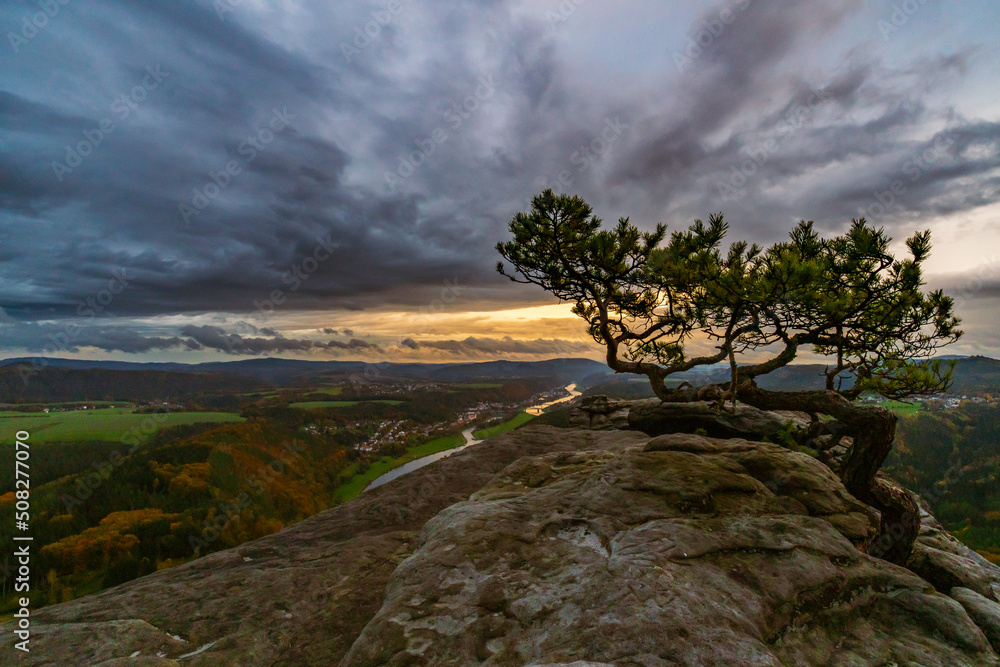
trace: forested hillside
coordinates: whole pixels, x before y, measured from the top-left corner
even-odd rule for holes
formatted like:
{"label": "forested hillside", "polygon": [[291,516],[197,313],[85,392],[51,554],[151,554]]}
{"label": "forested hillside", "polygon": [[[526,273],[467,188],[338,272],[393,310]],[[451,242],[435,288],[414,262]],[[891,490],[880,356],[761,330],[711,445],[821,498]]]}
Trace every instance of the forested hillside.
{"label": "forested hillside", "polygon": [[199,393],[248,391],[264,386],[259,380],[218,373],[188,373],[157,371],[136,371],[93,369],[44,368],[25,364],[0,366],[0,402],[34,403],[39,402],[74,402],[103,400],[116,401],[124,400],[143,401],[170,399],[179,400]]}
{"label": "forested hillside", "polygon": [[886,471],[905,486],[918,492],[931,506],[936,516],[953,534],[994,562],[1000,564],[1000,406],[965,402],[958,407],[947,410],[926,410],[899,419],[896,442],[886,464]]}
{"label": "forested hillside", "polygon": [[[33,586],[38,606],[79,596],[214,551],[266,535],[332,505],[339,474],[348,461],[348,449],[339,437],[304,432],[293,410],[283,419],[258,419],[217,427],[183,427],[162,431],[155,440],[133,452],[123,443],[49,443],[36,446],[34,458],[42,462],[33,478],[31,528],[37,550],[33,570],[40,580]],[[0,496],[0,516],[5,525],[13,525],[14,492]],[[13,552],[10,531],[4,531],[0,545],[6,555]],[[4,599],[11,593],[10,579],[4,578]]]}

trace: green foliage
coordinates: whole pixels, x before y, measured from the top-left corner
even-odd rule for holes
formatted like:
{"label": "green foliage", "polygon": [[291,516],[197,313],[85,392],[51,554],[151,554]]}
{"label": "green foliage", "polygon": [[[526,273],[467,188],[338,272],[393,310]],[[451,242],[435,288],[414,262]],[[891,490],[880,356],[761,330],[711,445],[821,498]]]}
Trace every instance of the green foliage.
{"label": "green foliage", "polygon": [[337,488],[336,495],[338,502],[345,502],[361,494],[368,485],[382,475],[400,466],[417,459],[454,448],[465,443],[465,438],[460,434],[450,434],[410,448],[402,455],[394,457],[382,457],[371,465],[365,464],[359,464],[345,476],[350,480]]}
{"label": "green foliage", "polygon": [[[853,221],[845,234],[822,239],[811,222],[800,222],[785,241],[763,248],[739,240],[723,252],[722,243],[729,227],[720,213],[667,237],[662,223],[651,232],[641,232],[624,217],[612,230],[601,229],[601,221],[581,198],[545,191],[533,199],[531,212],[516,214],[510,224],[513,240],[496,245],[499,253],[514,267],[512,273],[500,262],[497,270],[517,282],[534,284],[573,304],[573,312],[585,320],[594,339],[608,348],[608,363],[615,371],[647,374],[655,392],[664,398],[672,394],[664,380],[670,375],[728,359],[732,370],[730,390],[735,393],[738,379],[749,381],[789,364],[803,345],[832,360],[827,376],[827,388],[852,399],[865,390],[896,399],[939,392],[950,383],[950,369],[922,358],[961,335],[951,299],[938,290],[924,294],[921,265],[930,252],[930,232],[917,232],[907,241],[910,257],[898,260],[889,253],[891,238],[862,219]],[[686,349],[695,337],[718,341],[717,353],[691,358]],[[846,370],[858,379],[849,390],[838,385],[837,380]],[[766,357],[738,368],[737,356],[750,355]]]}
{"label": "green foliage", "polygon": [[951,410],[924,411],[900,419],[897,431],[897,446],[887,459],[886,472],[908,487],[918,492],[931,506],[937,518],[966,544],[987,554],[1000,555],[1000,405],[964,403]]}
{"label": "green foliage", "polygon": [[500,424],[486,428],[473,431],[473,436],[477,439],[483,440],[498,434],[513,430],[531,421],[535,417],[524,412],[521,412],[511,419]]}
{"label": "green foliage", "polygon": [[[31,528],[34,539],[33,604],[39,606],[93,591],[220,549],[261,537],[335,504],[336,479],[347,463],[347,452],[340,434],[317,435],[278,423],[244,422],[206,428],[193,425],[163,430],[144,443],[123,448],[120,443],[94,443],[84,450],[53,442],[31,447],[31,465],[41,473],[32,477]],[[15,501],[13,492],[0,496],[0,521],[12,526]],[[0,534],[0,549],[13,553],[9,530]],[[8,605],[12,592],[9,586],[0,595],[0,605]]]}
{"label": "green foliage", "polygon": [[145,425],[146,432],[178,425],[202,423],[213,423],[241,421],[239,416],[231,413],[211,412],[162,412],[154,415],[138,413],[132,408],[105,408],[93,410],[76,410],[60,412],[22,414],[10,417],[0,417],[0,441],[10,442],[18,430],[27,430],[31,435],[31,443],[39,443],[95,440],[116,441],[134,429],[141,431]]}

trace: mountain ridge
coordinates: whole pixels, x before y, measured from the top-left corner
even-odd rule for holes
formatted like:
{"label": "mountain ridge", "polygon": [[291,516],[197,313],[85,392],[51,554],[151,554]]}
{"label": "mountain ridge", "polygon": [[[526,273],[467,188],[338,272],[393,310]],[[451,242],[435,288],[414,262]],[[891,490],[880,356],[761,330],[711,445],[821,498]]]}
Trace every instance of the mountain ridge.
{"label": "mountain ridge", "polygon": [[189,364],[177,362],[132,362],[70,359],[39,357],[35,358],[17,357],[0,360],[0,369],[13,366],[27,366],[29,376],[47,369],[139,371],[179,372],[191,374],[216,373],[253,377],[261,381],[286,384],[302,377],[326,374],[355,375],[362,381],[373,377],[447,379],[456,380],[490,377],[535,377],[543,375],[552,375],[571,380],[598,373],[611,374],[605,363],[583,358],[558,358],[535,361],[523,361],[443,362],[439,363],[407,362],[321,361],[274,358],[275,357]]}

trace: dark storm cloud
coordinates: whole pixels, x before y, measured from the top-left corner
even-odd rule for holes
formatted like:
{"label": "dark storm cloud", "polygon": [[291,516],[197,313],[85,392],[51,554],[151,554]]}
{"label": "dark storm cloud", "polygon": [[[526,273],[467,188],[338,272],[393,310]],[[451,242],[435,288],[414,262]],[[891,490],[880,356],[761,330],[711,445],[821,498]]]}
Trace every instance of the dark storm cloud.
{"label": "dark storm cloud", "polygon": [[[337,60],[332,67],[313,62],[314,56],[268,41],[257,26],[244,27],[240,21],[254,18],[236,11],[220,22],[210,2],[161,5],[100,2],[63,8],[58,27],[67,42],[39,41],[15,59],[13,73],[5,72],[0,114],[11,140],[0,151],[0,203],[4,203],[4,231],[11,235],[3,252],[23,251],[2,270],[24,288],[4,295],[8,313],[25,318],[72,314],[78,302],[100,289],[101,271],[125,266],[137,276],[114,305],[116,315],[248,310],[279,288],[299,307],[313,308],[335,296],[349,302],[404,287],[430,284],[471,271],[470,259],[455,246],[459,235],[434,228],[455,225],[455,212],[426,220],[415,198],[345,185],[345,170],[354,159],[341,145],[355,133],[352,121],[379,123],[365,92],[344,85]],[[159,68],[161,80],[151,90],[142,88],[149,67]],[[331,245],[319,267],[309,264],[323,241]],[[57,58],[70,75],[55,76],[44,71]],[[272,122],[276,114],[288,121],[279,131]],[[330,29],[350,27],[331,18]],[[77,55],[75,64],[64,62],[70,51]],[[109,67],[99,73],[95,64],[106,61]],[[140,31],[123,30],[130,23],[141,27]]]}
{"label": "dark storm cloud", "polygon": [[[605,216],[631,215],[641,225],[664,219],[675,227],[722,209],[742,237],[773,242],[799,218],[815,219],[821,228],[837,228],[862,213],[889,227],[992,204],[1000,197],[1000,126],[991,119],[965,118],[949,109],[946,96],[964,83],[977,47],[891,60],[864,36],[844,37],[845,29],[866,6],[858,0],[792,4],[775,0],[706,5],[685,36],[670,36],[648,85],[615,85],[587,68],[627,47],[630,36],[608,37],[588,48],[574,36],[588,10],[614,11],[583,5],[564,22],[546,26],[544,7],[531,16],[508,1],[408,3],[350,60],[343,50],[372,17],[368,3],[302,3],[292,12],[234,4],[221,21],[210,0],[158,3],[105,0],[64,5],[49,27],[17,51],[4,51],[0,84],[0,269],[3,305],[11,317],[28,323],[75,316],[85,300],[99,297],[116,269],[131,278],[103,313],[123,317],[175,314],[284,312],[380,305],[425,306],[446,281],[495,290],[506,285],[493,272],[495,242],[505,236],[509,217],[544,187],[582,194]],[[311,341],[283,339],[265,326],[249,339],[215,327],[188,326],[162,336],[88,328],[88,346],[129,351],[193,347],[245,354],[317,349]],[[678,72],[677,55],[727,6],[735,18]],[[483,338],[452,342],[439,350],[486,354],[515,353],[511,342]],[[799,66],[806,56],[821,49],[836,54],[832,64]],[[513,290],[511,301],[545,301],[541,290]],[[4,339],[5,347],[46,336],[42,329]],[[7,23],[28,5],[0,1]],[[323,349],[361,349],[370,342],[322,343]],[[656,20],[671,23],[666,9],[650,6]],[[567,43],[581,49],[583,62],[567,55]]]}
{"label": "dark storm cloud", "polygon": [[352,339],[346,342],[338,341],[330,341],[323,343],[316,343],[314,347],[330,350],[375,350],[380,349],[378,345],[359,339]]}
{"label": "dark storm cloud", "polygon": [[146,336],[125,327],[88,325],[20,322],[11,318],[0,322],[0,337],[8,347],[49,355],[78,352],[83,348],[94,348],[106,351],[118,351],[128,353],[142,353],[157,350],[180,349],[198,350],[203,348],[197,341],[174,336],[170,337]]}
{"label": "dark storm cloud", "polygon": [[220,327],[208,325],[198,326],[189,325],[182,328],[181,334],[202,347],[231,354],[270,354],[288,352],[307,352],[314,349],[333,350],[378,350],[378,345],[359,339],[352,339],[346,342],[338,341],[315,341],[307,339],[291,339],[283,337],[272,329],[262,328],[259,332],[274,336],[271,338],[249,337],[227,332]]}
{"label": "dark storm cloud", "polygon": [[287,339],[282,337],[269,339],[256,337],[252,338],[226,332],[219,327],[209,325],[197,326],[190,325],[182,328],[181,334],[189,338],[205,348],[235,354],[265,354],[279,352],[298,352],[307,351],[313,347],[313,342],[308,340]]}
{"label": "dark storm cloud", "polygon": [[220,327],[209,325],[181,327],[180,336],[165,337],[144,335],[127,326],[43,322],[23,322],[3,316],[0,320],[0,336],[10,347],[22,349],[28,352],[50,355],[79,352],[86,347],[109,352],[119,351],[132,354],[163,350],[208,350],[236,355],[256,355],[290,353],[306,353],[317,350],[378,351],[379,345],[359,339],[344,341],[318,341],[286,338],[273,329],[266,328],[258,330],[269,338],[247,336],[228,332]]}

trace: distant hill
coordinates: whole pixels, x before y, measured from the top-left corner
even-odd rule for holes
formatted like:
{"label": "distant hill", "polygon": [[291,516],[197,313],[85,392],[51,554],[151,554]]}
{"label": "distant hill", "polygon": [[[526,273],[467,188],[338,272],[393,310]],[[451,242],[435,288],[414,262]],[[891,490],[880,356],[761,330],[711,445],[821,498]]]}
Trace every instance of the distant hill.
{"label": "distant hill", "polygon": [[956,364],[954,384],[950,392],[954,394],[977,394],[991,392],[995,394],[1000,392],[1000,360],[982,356],[973,356],[958,360]]}
{"label": "distant hill", "polygon": [[113,370],[96,368],[84,369],[49,367],[37,369],[23,364],[0,366],[0,402],[70,402],[94,400],[122,400],[145,401],[161,399],[179,400],[197,394],[211,392],[244,392],[264,387],[263,383],[256,379],[204,372],[200,373],[139,370]]}
{"label": "distant hill", "polygon": [[[193,364],[173,363],[142,363],[46,358],[35,379],[45,378],[45,390],[33,381],[26,386],[11,368],[32,361],[23,359],[0,360],[0,400],[20,397],[33,401],[100,399],[110,394],[118,398],[134,391],[133,399],[152,398],[201,391],[224,391],[262,385],[300,385],[318,382],[336,383],[355,378],[378,381],[409,378],[447,382],[463,382],[492,379],[552,377],[560,382],[576,382],[588,388],[587,395],[603,394],[630,399],[652,397],[653,393],[644,380],[636,376],[616,375],[602,362],[577,358],[564,358],[532,362],[494,361],[471,363],[371,363],[356,361],[317,361],[271,358]],[[980,356],[943,358],[956,360],[955,381],[950,393],[971,395],[1000,391],[1000,360]],[[758,383],[763,389],[793,391],[824,388],[823,364],[791,364],[758,379]],[[673,376],[676,381],[688,381],[695,386],[727,380],[729,371],[724,363]],[[92,375],[90,382],[83,377],[92,370],[119,375]],[[143,381],[126,375],[137,372],[148,374]],[[854,380],[848,375],[842,385],[846,388],[852,386]],[[163,375],[186,376],[167,381]]]}
{"label": "distant hill", "polygon": [[273,385],[284,385],[323,376],[332,380],[339,380],[358,375],[390,379],[409,378],[431,379],[446,382],[462,382],[475,379],[553,377],[561,381],[572,382],[597,373],[607,374],[611,372],[604,363],[586,359],[566,358],[529,362],[495,361],[472,363],[383,363],[373,364],[357,361],[317,361],[271,358],[193,364],[175,363],[141,363],[110,361],[93,361],[51,358],[35,359],[18,358],[0,361],[0,371],[11,365],[36,363],[46,369],[136,371],[204,374],[208,373],[251,378]]}

